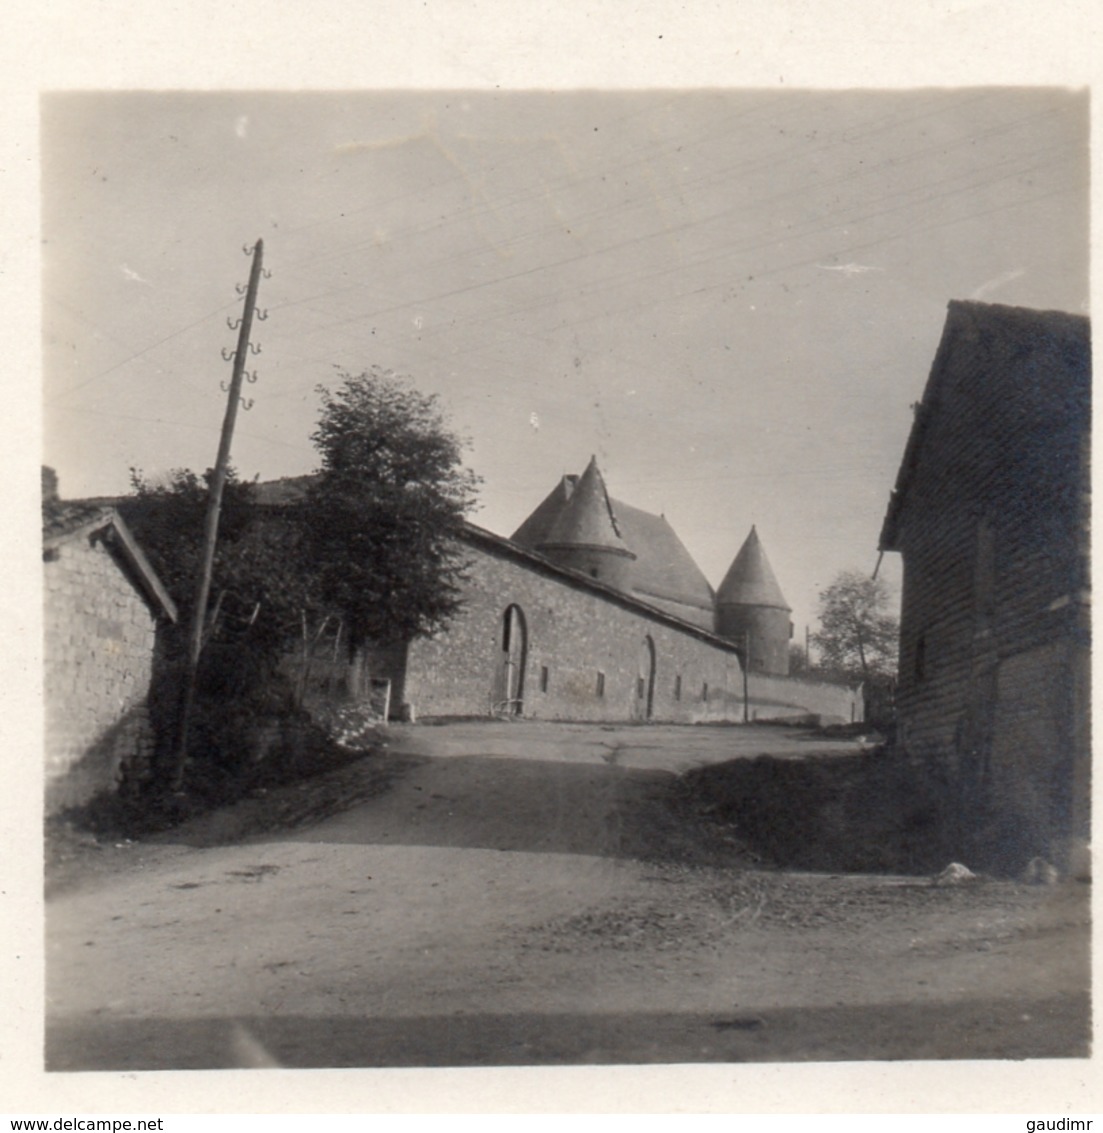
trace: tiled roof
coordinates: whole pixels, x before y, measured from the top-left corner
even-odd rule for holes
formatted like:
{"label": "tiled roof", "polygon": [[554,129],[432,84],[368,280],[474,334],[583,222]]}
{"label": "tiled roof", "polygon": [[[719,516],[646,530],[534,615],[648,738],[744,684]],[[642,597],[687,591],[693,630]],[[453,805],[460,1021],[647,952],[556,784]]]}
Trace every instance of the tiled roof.
{"label": "tiled roof", "polygon": [[255,485],[255,498],[257,503],[263,506],[278,506],[299,503],[305,498],[307,490],[315,476],[309,475],[294,477],[286,477],[271,481],[260,482]]}
{"label": "tiled roof", "polygon": [[618,501],[612,503],[626,545],[637,554],[632,577],[632,590],[644,597],[666,599],[707,611],[711,619],[713,607],[713,591],[708,581],[665,517],[653,514]]}
{"label": "tiled roof", "polygon": [[114,510],[109,506],[95,502],[50,500],[44,501],[42,506],[43,538],[46,543],[53,543],[72,536],[85,529],[94,526],[97,522],[108,523],[116,516]]}

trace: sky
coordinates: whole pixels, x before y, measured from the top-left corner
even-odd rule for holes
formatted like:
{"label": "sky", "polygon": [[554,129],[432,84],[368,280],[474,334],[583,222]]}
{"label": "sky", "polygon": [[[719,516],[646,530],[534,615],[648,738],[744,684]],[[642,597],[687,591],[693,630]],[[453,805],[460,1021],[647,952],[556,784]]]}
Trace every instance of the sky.
{"label": "sky", "polygon": [[[874,570],[881,521],[951,298],[1088,312],[1088,97],[1055,87],[900,90],[402,91],[46,94],[41,105],[45,462],[57,470],[64,497],[123,493],[133,465],[148,475],[213,465],[231,366],[220,354],[233,349],[249,262],[242,249],[262,237],[270,276],[260,283],[249,411],[239,414],[232,459],[243,479],[305,474],[318,462],[309,438],[318,414],[317,386],[378,365],[408,376],[418,389],[437,394],[483,484],[474,522],[508,536],[565,473],[580,473],[595,454],[613,498],[665,515],[715,587],[754,523],[802,633],[814,625],[818,594],[841,569]],[[900,565],[888,555],[881,574],[896,587]]]}

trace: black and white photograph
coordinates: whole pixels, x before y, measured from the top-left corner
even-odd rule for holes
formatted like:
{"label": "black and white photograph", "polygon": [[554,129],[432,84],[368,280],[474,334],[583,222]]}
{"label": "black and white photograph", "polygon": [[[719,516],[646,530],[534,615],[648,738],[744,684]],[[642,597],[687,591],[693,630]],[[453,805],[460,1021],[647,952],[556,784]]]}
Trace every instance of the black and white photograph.
{"label": "black and white photograph", "polygon": [[55,84],[36,92],[42,442],[31,456],[41,488],[41,734],[42,866],[41,1050],[45,1081],[155,1080],[159,1071],[231,1072],[408,1071],[847,1069],[1092,1066],[1091,765],[1091,89],[1063,82],[762,83],[556,84],[347,82],[332,84]]}
{"label": "black and white photograph", "polygon": [[69,1070],[1068,1057],[1087,1055],[1088,553],[1087,99],[1082,91],[984,89],[892,92],[69,94],[44,97],[46,785],[49,832],[47,1066]]}

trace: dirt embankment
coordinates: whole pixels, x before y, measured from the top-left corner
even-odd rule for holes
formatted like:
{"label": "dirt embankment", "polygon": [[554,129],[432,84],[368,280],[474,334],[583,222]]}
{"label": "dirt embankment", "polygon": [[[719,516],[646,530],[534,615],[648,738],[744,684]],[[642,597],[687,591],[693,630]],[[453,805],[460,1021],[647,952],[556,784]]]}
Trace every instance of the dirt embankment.
{"label": "dirt embankment", "polygon": [[955,861],[998,877],[1018,878],[1038,851],[1014,825],[907,765],[889,752],[820,757],[813,752],[801,760],[767,755],[718,763],[690,770],[677,785],[683,811],[707,820],[717,828],[714,836],[740,847],[758,861],[781,868],[825,872],[931,875]]}

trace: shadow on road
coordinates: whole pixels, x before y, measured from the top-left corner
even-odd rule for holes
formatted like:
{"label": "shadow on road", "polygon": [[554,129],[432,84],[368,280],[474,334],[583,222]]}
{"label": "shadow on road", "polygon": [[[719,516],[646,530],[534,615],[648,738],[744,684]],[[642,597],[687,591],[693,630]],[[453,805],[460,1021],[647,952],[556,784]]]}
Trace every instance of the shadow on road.
{"label": "shadow on road", "polygon": [[679,777],[668,771],[629,769],[614,764],[472,756],[423,758],[404,775],[393,779],[389,791],[291,835],[296,840],[343,844],[404,845],[611,857],[682,859],[693,853],[695,838],[679,802]]}
{"label": "shadow on road", "polygon": [[890,760],[865,754],[736,758],[681,772],[618,763],[474,754],[437,756],[389,753],[367,757],[345,768],[252,798],[185,824],[156,840],[199,847],[234,844],[246,837],[339,844],[444,847],[544,854],[574,854],[717,866],[763,865],[823,872],[933,873],[945,866],[951,854],[937,804]]}
{"label": "shadow on road", "polygon": [[724,762],[690,771],[682,782],[691,807],[710,816],[762,860],[783,868],[822,872],[931,874],[940,870],[961,851],[948,824],[943,800],[912,771],[890,756],[863,754],[825,758],[781,759],[770,756]]}
{"label": "shadow on road", "polygon": [[940,793],[896,759],[883,755],[810,752],[803,757],[763,755],[712,762],[684,771],[627,764],[621,757],[648,758],[644,744],[622,752],[620,743],[608,743],[609,754],[595,758],[535,758],[521,754],[415,754],[392,752],[368,756],[339,770],[267,792],[189,822],[152,840],[202,847],[233,844],[245,838],[275,838],[339,844],[428,846],[646,859],[715,866],[761,865],[818,872],[933,874],[955,859],[978,868],[1014,876],[1025,848],[1001,844],[1001,860],[986,860],[982,840],[963,836]]}
{"label": "shadow on road", "polygon": [[1057,996],[1046,999],[971,1000],[957,1003],[891,1004],[704,1013],[544,1014],[494,1015],[477,1013],[393,1018],[306,1017],[165,1019],[84,1019],[47,1022],[47,1071],[115,1071],[291,1068],[495,1066],[673,1063],[938,1059],[1008,1059],[1088,1057],[1090,1014],[1087,996]]}

